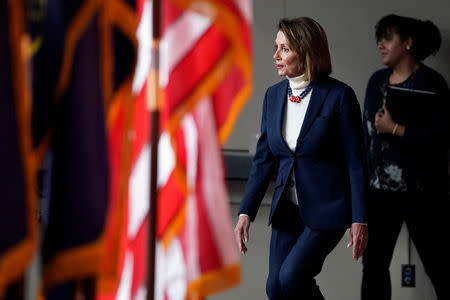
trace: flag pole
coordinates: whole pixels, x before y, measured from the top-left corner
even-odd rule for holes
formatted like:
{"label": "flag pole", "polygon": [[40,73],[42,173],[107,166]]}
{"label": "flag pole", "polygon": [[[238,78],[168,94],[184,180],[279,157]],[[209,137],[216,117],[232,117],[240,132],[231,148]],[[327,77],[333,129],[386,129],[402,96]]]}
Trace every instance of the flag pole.
{"label": "flag pole", "polygon": [[153,26],[152,38],[153,42],[152,49],[152,64],[150,74],[150,84],[147,84],[147,100],[151,116],[150,141],[151,148],[150,167],[150,173],[149,222],[148,245],[147,270],[147,300],[153,300],[155,292],[155,261],[156,247],[157,203],[157,170],[158,154],[159,124],[159,107],[158,103],[159,93],[159,53],[160,31],[160,0],[153,0],[152,18]]}

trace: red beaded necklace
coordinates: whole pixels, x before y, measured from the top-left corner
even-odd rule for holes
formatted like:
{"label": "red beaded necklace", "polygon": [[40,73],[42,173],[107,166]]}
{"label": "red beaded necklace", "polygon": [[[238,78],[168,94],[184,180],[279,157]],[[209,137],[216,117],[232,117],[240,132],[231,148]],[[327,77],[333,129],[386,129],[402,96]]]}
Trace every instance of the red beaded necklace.
{"label": "red beaded necklace", "polygon": [[288,97],[291,102],[300,103],[302,99],[304,99],[309,92],[311,91],[312,87],[311,85],[308,85],[304,91],[299,94],[301,95],[297,96],[294,96],[292,93],[291,87],[288,85]]}

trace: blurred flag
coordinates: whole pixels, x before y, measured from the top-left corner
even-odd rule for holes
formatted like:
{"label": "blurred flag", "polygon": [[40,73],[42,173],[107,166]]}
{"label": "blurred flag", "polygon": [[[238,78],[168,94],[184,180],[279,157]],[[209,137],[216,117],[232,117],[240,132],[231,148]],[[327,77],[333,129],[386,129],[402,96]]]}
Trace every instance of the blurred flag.
{"label": "blurred flag", "polygon": [[158,209],[156,275],[156,299],[199,299],[237,284],[240,279],[240,265],[233,239],[229,205],[224,178],[224,168],[220,147],[229,135],[240,110],[250,96],[252,77],[252,57],[250,25],[252,7],[250,0],[195,1],[171,0],[162,2],[162,27],[160,81],[163,96],[161,100],[161,138],[159,146],[158,182],[159,186]]}
{"label": "blurred flag", "polygon": [[[43,40],[41,48],[35,57],[34,71],[35,77],[34,91],[35,101],[34,130],[35,144],[40,145],[51,139],[51,153],[50,206],[42,245],[43,267],[43,286],[47,299],[69,299],[74,293],[80,280],[88,278],[97,278],[102,271],[103,261],[107,242],[116,237],[105,239],[105,223],[115,219],[120,202],[121,176],[127,176],[126,170],[128,139],[126,130],[122,130],[123,136],[118,136],[115,128],[122,126],[127,129],[130,113],[128,107],[132,107],[131,83],[130,78],[134,70],[136,17],[134,11],[134,1],[112,0],[73,0],[69,1],[47,0],[45,18],[42,27]],[[122,107],[126,108],[124,117],[121,111]]]}
{"label": "blurred flag", "polygon": [[126,103],[122,99],[118,102],[114,113],[108,121],[109,129],[109,139],[110,149],[114,149],[114,153],[110,153],[112,169],[111,194],[112,205],[109,210],[105,239],[105,252],[102,258],[102,272],[98,282],[97,300],[108,300],[145,299],[146,269],[148,225],[149,186],[149,157],[148,138],[150,129],[149,124],[149,114],[146,104],[145,96],[141,94]]}
{"label": "blurred flag", "polygon": [[0,2],[0,92],[1,96],[0,107],[0,164],[1,168],[0,179],[0,299],[12,299],[6,292],[9,285],[23,278],[24,273],[34,254],[37,242],[37,217],[36,202],[37,194],[35,178],[36,172],[36,162],[32,147],[31,130],[31,111],[28,61],[30,48],[25,33],[25,19],[22,1],[14,0]]}
{"label": "blurred flag", "polygon": [[[251,92],[252,69],[250,23],[252,9],[250,0],[222,1],[190,1],[162,0],[162,38],[160,46],[161,64],[160,72],[161,104],[161,132],[159,144],[158,181],[159,190],[158,231],[156,266],[156,299],[199,299],[237,284],[240,278],[240,266],[233,239],[220,147],[231,132],[235,120]],[[133,91],[136,97],[131,114],[131,129],[124,134],[132,137],[129,165],[129,177],[118,194],[126,193],[127,202],[121,204],[123,209],[108,224],[109,232],[116,232],[116,243],[110,243],[108,252],[117,256],[104,266],[114,271],[101,278],[98,299],[146,299],[147,233],[149,201],[149,169],[150,159],[148,98],[152,94],[149,88],[152,79],[149,74],[152,61],[152,0],[137,0],[137,13],[139,21],[137,33],[139,51],[133,84]],[[117,120],[127,120],[126,113],[117,108]],[[117,129],[117,136],[123,135],[123,129]]]}
{"label": "blurred flag", "polygon": [[[144,299],[145,294],[142,294],[146,281],[146,269],[147,233],[148,220],[147,215],[149,199],[149,169],[148,146],[145,150],[150,129],[149,124],[149,114],[143,94],[126,98],[119,92],[115,98],[114,104],[108,116],[108,138],[110,151],[111,181],[111,202],[105,234],[105,250],[102,259],[102,271],[98,283],[97,300],[129,299]],[[126,89],[131,91],[131,80]]]}

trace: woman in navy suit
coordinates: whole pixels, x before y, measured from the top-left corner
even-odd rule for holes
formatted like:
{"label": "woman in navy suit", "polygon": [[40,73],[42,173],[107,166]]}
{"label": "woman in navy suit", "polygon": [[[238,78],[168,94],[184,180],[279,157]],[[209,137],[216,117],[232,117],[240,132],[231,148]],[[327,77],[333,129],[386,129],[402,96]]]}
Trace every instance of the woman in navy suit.
{"label": "woman in navy suit", "polygon": [[266,289],[269,299],[324,299],[315,281],[315,276],[319,274],[325,259],[342,238],[347,228],[351,226],[348,247],[353,246],[353,258],[357,259],[362,255],[368,239],[366,213],[366,183],[367,177],[360,107],[353,90],[347,85],[328,76],[331,72],[331,63],[326,35],[322,27],[315,21],[306,17],[290,19],[282,19],[279,23],[275,44],[274,62],[279,75],[286,78],[267,89],[264,101],[260,136],[245,192],[239,210],[239,218],[235,230],[236,241],[241,252],[245,254],[250,222],[254,220],[271,178],[277,174],[269,219],[272,229],[270,247],[269,270]]}

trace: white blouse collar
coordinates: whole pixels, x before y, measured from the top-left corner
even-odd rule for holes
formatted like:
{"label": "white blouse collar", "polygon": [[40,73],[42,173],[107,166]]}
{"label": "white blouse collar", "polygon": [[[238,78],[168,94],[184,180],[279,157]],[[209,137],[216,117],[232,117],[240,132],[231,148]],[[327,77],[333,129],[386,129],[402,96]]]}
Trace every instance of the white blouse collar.
{"label": "white blouse collar", "polygon": [[302,75],[295,77],[287,77],[288,81],[289,79],[289,84],[292,90],[304,89],[305,88],[309,85],[309,81],[307,81],[304,79],[305,75],[303,73]]}

